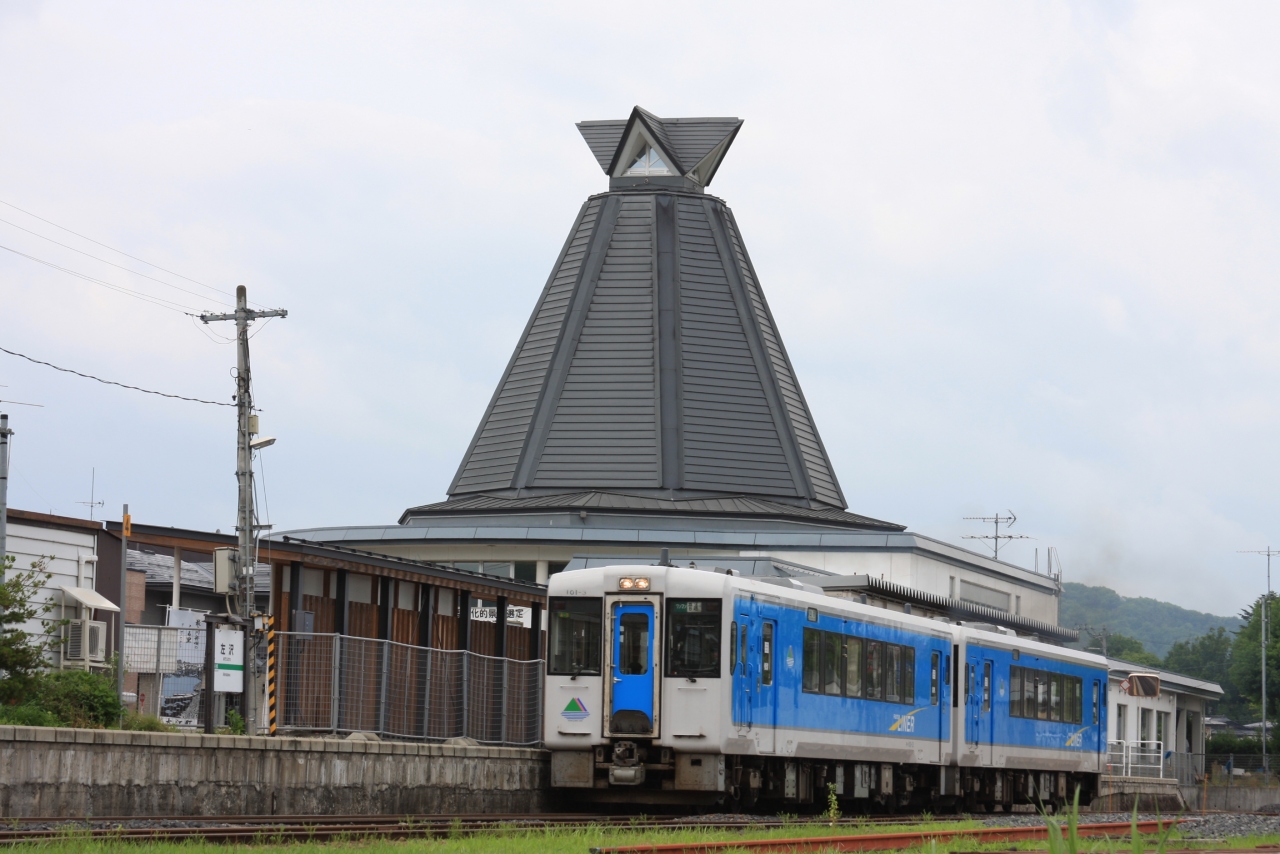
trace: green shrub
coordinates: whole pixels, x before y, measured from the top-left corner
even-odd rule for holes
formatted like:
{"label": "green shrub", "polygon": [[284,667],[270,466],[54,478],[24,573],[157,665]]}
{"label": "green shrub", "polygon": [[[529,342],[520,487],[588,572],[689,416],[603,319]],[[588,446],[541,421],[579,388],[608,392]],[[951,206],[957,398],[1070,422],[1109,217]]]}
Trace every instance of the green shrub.
{"label": "green shrub", "polygon": [[229,709],[227,712],[227,723],[230,734],[237,735],[244,735],[246,732],[246,722],[242,715],[235,709]]}
{"label": "green shrub", "polygon": [[74,727],[101,728],[118,721],[123,710],[117,696],[115,680],[104,674],[87,671],[68,670],[49,673],[41,679],[36,689],[36,705],[52,714]]}
{"label": "green shrub", "polygon": [[44,709],[30,705],[6,705],[0,707],[0,724],[22,726],[62,727],[66,725],[59,718]]}
{"label": "green shrub", "polygon": [[179,731],[177,727],[165,723],[156,716],[151,714],[139,713],[131,711],[125,711],[120,729],[133,731],[152,732],[175,732]]}

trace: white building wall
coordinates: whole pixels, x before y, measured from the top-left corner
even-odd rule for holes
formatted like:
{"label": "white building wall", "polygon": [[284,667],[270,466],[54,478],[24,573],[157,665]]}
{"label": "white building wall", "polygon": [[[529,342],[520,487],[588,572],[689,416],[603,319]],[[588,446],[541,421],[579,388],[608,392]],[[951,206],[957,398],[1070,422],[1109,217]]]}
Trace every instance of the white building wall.
{"label": "white building wall", "polygon": [[[34,563],[45,560],[44,570],[53,574],[42,586],[38,596],[41,603],[51,603],[55,607],[44,617],[55,620],[80,617],[76,602],[63,594],[62,585],[79,586],[95,589],[96,564],[81,559],[96,556],[96,538],[91,531],[56,528],[30,524],[10,518],[7,525],[7,551],[15,557],[14,571],[29,571]],[[43,629],[38,619],[29,621],[23,628],[28,632],[41,633]]]}

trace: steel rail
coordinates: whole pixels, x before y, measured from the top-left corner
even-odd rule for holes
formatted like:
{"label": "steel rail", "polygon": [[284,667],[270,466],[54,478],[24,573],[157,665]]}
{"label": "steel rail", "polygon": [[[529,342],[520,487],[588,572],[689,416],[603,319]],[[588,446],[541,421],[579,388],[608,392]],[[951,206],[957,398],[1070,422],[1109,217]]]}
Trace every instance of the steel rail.
{"label": "steel rail", "polygon": [[[1037,841],[1048,839],[1048,826],[1026,827],[988,827],[957,830],[931,830],[903,833],[826,836],[760,840],[704,841],[591,848],[592,854],[698,854],[729,849],[782,854],[799,854],[822,851],[877,851],[919,847],[931,841],[970,840],[979,843]],[[1083,837],[1120,836],[1133,831],[1134,823],[1117,822],[1077,825],[1077,834]],[[1178,824],[1180,820],[1137,821],[1136,827],[1139,833],[1154,833]]]}

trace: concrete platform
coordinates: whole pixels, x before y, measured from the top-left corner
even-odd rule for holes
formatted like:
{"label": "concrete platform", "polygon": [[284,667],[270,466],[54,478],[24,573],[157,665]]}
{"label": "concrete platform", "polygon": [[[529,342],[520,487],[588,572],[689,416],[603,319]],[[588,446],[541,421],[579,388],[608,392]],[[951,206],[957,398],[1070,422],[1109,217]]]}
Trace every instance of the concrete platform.
{"label": "concrete platform", "polygon": [[1104,775],[1100,778],[1098,795],[1092,803],[1093,811],[1122,812],[1132,811],[1137,802],[1139,811],[1172,814],[1181,813],[1186,807],[1178,780],[1173,778],[1128,777]]}
{"label": "concrete platform", "polygon": [[0,726],[0,817],[259,815],[431,813],[514,813],[542,811],[548,807],[549,754],[544,750],[317,738],[274,738]]}

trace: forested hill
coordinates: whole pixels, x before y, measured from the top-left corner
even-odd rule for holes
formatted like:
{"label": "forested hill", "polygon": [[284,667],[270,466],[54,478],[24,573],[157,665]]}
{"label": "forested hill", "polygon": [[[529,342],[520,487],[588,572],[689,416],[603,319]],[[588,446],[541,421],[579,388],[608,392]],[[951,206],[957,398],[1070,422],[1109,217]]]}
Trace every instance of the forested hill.
{"label": "forested hill", "polygon": [[[1121,596],[1109,588],[1065,582],[1060,606],[1059,625],[1073,628],[1084,624],[1098,628],[1105,626],[1109,633],[1126,635],[1140,640],[1148,651],[1164,659],[1173,643],[1197,637],[1220,626],[1234,633],[1242,623],[1237,616],[1225,617],[1194,611],[1146,597],[1132,598]],[[1082,640],[1087,641],[1089,637],[1082,632]]]}

